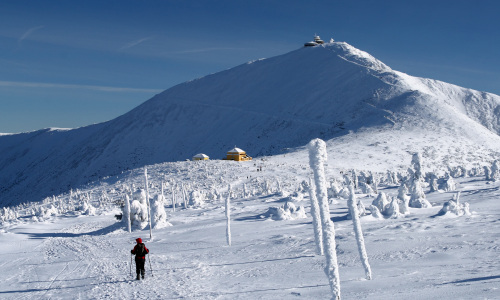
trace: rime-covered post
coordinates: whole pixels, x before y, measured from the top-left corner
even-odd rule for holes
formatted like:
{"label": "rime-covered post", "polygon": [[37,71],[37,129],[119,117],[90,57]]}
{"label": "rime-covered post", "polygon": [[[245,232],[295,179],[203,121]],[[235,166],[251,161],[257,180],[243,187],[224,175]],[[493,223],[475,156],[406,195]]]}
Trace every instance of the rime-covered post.
{"label": "rime-covered post", "polygon": [[183,204],[185,209],[187,209],[188,205],[187,200],[187,196],[186,191],[184,185],[185,184],[181,184],[181,189],[183,200]]}
{"label": "rime-covered post", "polygon": [[324,270],[328,278],[333,300],[340,300],[340,283],[337,258],[336,252],[335,233],[334,225],[330,218],[330,214],[327,193],[326,175],[325,174],[324,164],[327,160],[326,143],[320,139],[313,139],[308,145],[310,166],[314,174],[315,188],[320,210],[320,214],[322,223],[322,230],[324,250],[326,261],[326,265]]}
{"label": "rime-covered post", "polygon": [[161,191],[162,201],[165,201],[164,190],[164,183],[162,179],[161,186]]}
{"label": "rime-covered post", "polygon": [[231,246],[231,239],[230,220],[230,207],[231,189],[231,185],[229,185],[228,188],[228,194],[226,198],[225,205],[226,225],[226,239],[228,246]]}
{"label": "rime-covered post", "polygon": [[314,186],[310,180],[308,184],[305,180],[302,182],[302,186],[308,190],[310,198],[311,206],[311,216],[312,214],[314,232],[316,244],[316,253],[319,255],[324,255],[324,250],[322,234],[322,229],[321,222],[320,211],[317,198],[314,190]]}
{"label": "rime-covered post", "polygon": [[357,206],[357,200],[355,194],[354,187],[351,185],[349,186],[350,194],[348,201],[347,201],[350,213],[352,217],[353,225],[356,239],[361,261],[363,266],[365,270],[366,279],[371,280],[372,276],[371,273],[371,269],[369,264],[365,246],[364,239],[360,222],[359,218],[359,214]]}
{"label": "rime-covered post", "polygon": [[127,228],[129,233],[131,233],[131,226],[130,213],[131,215],[130,206],[130,200],[128,195],[125,195],[125,215],[126,213],[125,219],[127,223]]}
{"label": "rime-covered post", "polygon": [[150,233],[150,239],[152,239],[152,228],[151,219],[150,204],[149,193],[148,178],[147,173],[147,169],[145,166],[144,170],[145,180],[146,192],[146,196],[148,212],[148,216]]}
{"label": "rime-covered post", "polygon": [[175,188],[173,184],[171,189],[172,193],[172,200],[173,212],[175,212],[176,208],[176,201]]}

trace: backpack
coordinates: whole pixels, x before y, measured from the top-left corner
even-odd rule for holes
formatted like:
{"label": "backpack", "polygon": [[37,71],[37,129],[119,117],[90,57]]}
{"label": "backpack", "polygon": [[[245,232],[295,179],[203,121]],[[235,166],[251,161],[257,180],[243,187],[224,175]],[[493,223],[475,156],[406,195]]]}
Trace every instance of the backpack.
{"label": "backpack", "polygon": [[139,244],[137,244],[135,253],[136,255],[136,257],[144,257],[147,253],[145,249],[145,244],[143,243]]}

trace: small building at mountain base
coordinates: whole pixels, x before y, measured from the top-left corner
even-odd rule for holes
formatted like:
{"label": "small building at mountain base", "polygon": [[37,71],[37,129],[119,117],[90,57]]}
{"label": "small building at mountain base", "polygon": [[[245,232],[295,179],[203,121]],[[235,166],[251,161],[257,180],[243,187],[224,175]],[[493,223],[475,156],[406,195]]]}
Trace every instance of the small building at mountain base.
{"label": "small building at mountain base", "polygon": [[246,152],[239,148],[235,147],[227,152],[226,158],[223,159],[226,160],[243,161],[247,161],[252,160],[252,157],[248,156],[246,153]]}
{"label": "small building at mountain base", "polygon": [[192,160],[195,161],[205,160],[209,160],[209,156],[206,155],[202,153],[198,154],[192,157]]}

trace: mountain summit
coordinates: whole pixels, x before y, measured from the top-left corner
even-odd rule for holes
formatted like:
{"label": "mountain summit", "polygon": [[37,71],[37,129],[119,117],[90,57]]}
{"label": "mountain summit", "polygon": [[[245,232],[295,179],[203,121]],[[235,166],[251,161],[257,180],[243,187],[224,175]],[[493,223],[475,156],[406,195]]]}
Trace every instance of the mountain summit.
{"label": "mountain summit", "polygon": [[131,111],[111,121],[71,130],[46,129],[34,132],[0,136],[0,206],[35,200],[62,192],[97,179],[149,164],[187,159],[200,152],[206,153],[212,158],[222,158],[235,144],[252,156],[275,155],[299,149],[310,140],[318,137],[329,141],[332,160],[339,160],[339,167],[348,167],[360,155],[377,152],[387,156],[362,167],[379,169],[398,167],[406,158],[407,152],[422,151],[429,161],[448,164],[489,160],[500,152],[500,97],[434,80],[414,77],[395,71],[369,54],[343,42],[333,42],[311,47],[306,47],[272,58],[253,61],[228,70],[177,85],[157,95]]}

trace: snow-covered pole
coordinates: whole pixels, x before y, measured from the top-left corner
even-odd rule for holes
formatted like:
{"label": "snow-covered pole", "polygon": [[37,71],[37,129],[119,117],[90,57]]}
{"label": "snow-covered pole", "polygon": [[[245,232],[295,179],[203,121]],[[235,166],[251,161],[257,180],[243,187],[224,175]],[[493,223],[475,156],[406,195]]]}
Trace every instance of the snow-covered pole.
{"label": "snow-covered pole", "polygon": [[126,219],[128,232],[131,233],[131,227],[130,212],[131,214],[130,207],[130,200],[128,195],[125,195],[125,207]]}
{"label": "snow-covered pole", "polygon": [[324,166],[327,160],[326,143],[320,139],[313,139],[308,145],[310,166],[313,171],[314,175],[316,195],[319,203],[320,213],[322,224],[322,230],[324,250],[326,261],[326,265],[324,270],[328,278],[332,294],[332,300],[340,300],[340,283],[337,258],[336,252],[335,233],[334,224],[330,219],[330,215],[327,191],[326,178]]}
{"label": "snow-covered pole", "polygon": [[172,193],[172,200],[173,212],[175,212],[176,208],[176,199],[175,188],[173,185],[171,189]]}
{"label": "snow-covered pole", "polygon": [[186,191],[184,185],[185,184],[181,184],[181,189],[183,200],[183,204],[185,209],[187,209],[188,205],[187,204],[187,198]]}
{"label": "snow-covered pole", "polygon": [[322,232],[321,220],[320,211],[317,198],[314,190],[315,188],[310,178],[309,184],[305,181],[302,182],[302,186],[308,190],[310,198],[311,206],[311,213],[313,221],[312,220],[314,230],[314,234],[316,243],[316,253],[319,255],[324,255],[324,250]]}
{"label": "snow-covered pole", "polygon": [[230,220],[230,206],[231,190],[231,185],[229,185],[228,188],[228,194],[226,198],[225,205],[226,225],[226,239],[228,246],[231,246],[231,239]]}
{"label": "snow-covered pole", "polygon": [[164,190],[164,183],[162,179],[161,186],[161,191],[162,201],[165,201]]}
{"label": "snow-covered pole", "polygon": [[356,239],[361,261],[363,266],[365,270],[366,279],[371,280],[372,278],[371,269],[368,260],[368,258],[365,246],[364,239],[360,222],[359,218],[359,214],[357,206],[357,200],[355,194],[354,188],[351,184],[349,187],[350,193],[348,201],[347,200],[349,210],[352,217],[353,225]]}
{"label": "snow-covered pole", "polygon": [[144,170],[145,180],[146,192],[146,196],[148,211],[148,215],[150,234],[150,239],[152,239],[153,238],[152,233],[151,217],[150,206],[149,191],[148,180],[147,171],[147,167],[145,167]]}

